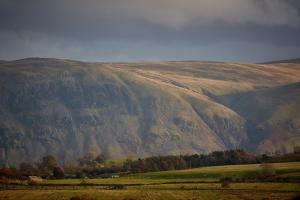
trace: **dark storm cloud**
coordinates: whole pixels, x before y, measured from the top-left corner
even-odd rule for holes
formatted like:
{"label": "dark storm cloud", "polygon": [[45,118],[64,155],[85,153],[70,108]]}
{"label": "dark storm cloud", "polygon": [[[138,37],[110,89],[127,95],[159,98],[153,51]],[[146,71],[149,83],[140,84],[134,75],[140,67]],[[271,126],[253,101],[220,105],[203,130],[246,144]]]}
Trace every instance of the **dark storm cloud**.
{"label": "dark storm cloud", "polygon": [[294,0],[162,0],[16,0],[0,0],[0,59],[11,59],[31,56],[52,57],[66,57],[75,59],[92,60],[178,59],[219,59],[247,61],[256,61],[297,56],[300,49],[300,28],[299,1]]}

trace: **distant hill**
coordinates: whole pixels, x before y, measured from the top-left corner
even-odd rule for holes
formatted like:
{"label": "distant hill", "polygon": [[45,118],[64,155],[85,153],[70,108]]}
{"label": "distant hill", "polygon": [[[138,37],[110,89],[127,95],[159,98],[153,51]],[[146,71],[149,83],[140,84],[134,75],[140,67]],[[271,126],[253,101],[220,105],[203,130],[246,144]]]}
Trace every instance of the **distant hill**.
{"label": "distant hill", "polygon": [[300,58],[296,58],[294,59],[279,60],[277,61],[264,62],[263,64],[269,64],[284,63],[300,63]]}
{"label": "distant hill", "polygon": [[300,145],[299,99],[300,65],[244,64],[235,63],[191,61],[118,63],[92,63],[68,60],[36,58],[31,58],[0,63],[0,162],[16,165],[25,160],[37,160],[47,154],[53,154],[62,161],[71,162],[83,155],[103,153],[111,158],[176,154],[204,153],[217,150],[241,148],[257,152],[291,151],[294,146]]}

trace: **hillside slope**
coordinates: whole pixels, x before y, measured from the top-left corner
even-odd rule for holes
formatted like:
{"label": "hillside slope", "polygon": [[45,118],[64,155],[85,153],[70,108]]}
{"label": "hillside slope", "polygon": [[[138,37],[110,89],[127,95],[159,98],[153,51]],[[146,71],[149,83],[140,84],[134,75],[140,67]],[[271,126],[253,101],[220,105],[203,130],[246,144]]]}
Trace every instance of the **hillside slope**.
{"label": "hillside slope", "polygon": [[[90,63],[67,60],[32,58],[0,63],[0,163],[17,164],[24,160],[37,160],[47,154],[53,154],[63,161],[69,162],[89,153],[96,154],[101,152],[112,158],[116,158],[128,156],[146,156],[157,155],[203,153],[215,150],[234,148],[247,148],[254,151],[277,150],[290,151],[295,144],[299,142],[299,116],[297,110],[299,102],[299,84],[292,84],[300,81],[300,64],[248,64],[188,61],[178,62],[103,63]],[[246,97],[237,104],[231,103],[241,95],[280,87],[283,95],[291,94],[292,98],[279,98],[276,112],[271,112],[272,104],[277,102],[275,92],[273,99],[268,92],[257,92],[260,99],[266,98],[266,104],[260,104]],[[263,144],[267,137],[258,137],[253,132],[249,124],[256,130],[260,123],[266,124],[269,120],[281,119],[281,113],[285,114],[281,123],[269,123],[267,145]],[[283,148],[281,143],[271,138],[278,138],[275,130],[281,129],[285,131],[288,126],[289,131],[283,133],[287,139]],[[254,138],[259,141],[260,145],[253,145]],[[260,117],[261,113],[271,113],[266,117]],[[287,124],[290,119],[296,120],[291,125]],[[285,89],[282,85],[293,85]],[[259,119],[255,124],[250,120]]]}
{"label": "hillside slope", "polygon": [[221,97],[220,100],[226,105],[243,117],[247,122],[249,141],[247,142],[250,149],[260,152],[269,152],[269,153],[277,151],[284,152],[292,152],[294,146],[300,146],[300,82],[292,84],[250,92],[242,93]]}

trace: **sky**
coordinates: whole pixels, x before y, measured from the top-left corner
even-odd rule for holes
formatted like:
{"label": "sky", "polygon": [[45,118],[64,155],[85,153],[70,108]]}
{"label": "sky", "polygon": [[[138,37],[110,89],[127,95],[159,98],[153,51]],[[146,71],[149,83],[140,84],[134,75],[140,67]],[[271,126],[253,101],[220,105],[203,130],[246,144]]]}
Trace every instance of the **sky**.
{"label": "sky", "polygon": [[130,61],[153,60],[207,60],[248,62],[252,63],[300,57],[300,0],[295,0],[0,0],[0,60],[11,60],[29,57],[42,57],[63,58],[87,61]]}

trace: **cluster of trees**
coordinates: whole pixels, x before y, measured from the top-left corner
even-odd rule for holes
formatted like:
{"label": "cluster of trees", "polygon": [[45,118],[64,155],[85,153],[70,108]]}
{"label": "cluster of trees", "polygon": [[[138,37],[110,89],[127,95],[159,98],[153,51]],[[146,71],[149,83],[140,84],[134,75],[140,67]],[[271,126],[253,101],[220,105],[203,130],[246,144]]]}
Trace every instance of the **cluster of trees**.
{"label": "cluster of trees", "polygon": [[19,169],[18,169],[11,167],[4,167],[0,169],[0,177],[3,177],[13,179],[20,179],[24,177],[33,176],[40,176],[44,178],[54,178],[58,179],[60,178],[64,178],[65,175],[63,166],[62,168],[59,163],[55,157],[51,155],[49,155],[44,157],[40,163],[30,163],[22,162],[19,167]]}
{"label": "cluster of trees", "polygon": [[125,170],[133,172],[140,172],[157,171],[172,170],[179,169],[194,168],[204,166],[226,165],[233,164],[238,164],[255,163],[259,162],[257,156],[246,152],[243,150],[237,149],[239,150],[220,151],[216,151],[209,154],[199,154],[179,156],[171,156],[155,157],[151,157],[143,159],[139,159],[134,161],[128,160],[124,163]]}
{"label": "cluster of trees", "polygon": [[54,156],[45,156],[40,163],[21,163],[19,169],[11,168],[0,168],[0,177],[15,178],[34,175],[43,177],[44,178],[64,178],[66,173],[70,177],[76,177],[80,178],[85,177],[108,177],[112,174],[122,174],[146,172],[195,168],[205,166],[227,165],[236,164],[265,163],[279,162],[296,161],[300,161],[300,152],[296,152],[288,154],[282,155],[277,154],[273,155],[258,155],[252,154],[241,149],[235,150],[217,151],[207,154],[182,155],[174,156],[156,156],[145,158],[140,158],[135,160],[129,159],[120,164],[108,163],[106,157],[102,154],[95,156],[90,155],[79,159],[77,166],[69,165],[62,167]]}
{"label": "cluster of trees", "polygon": [[264,155],[256,155],[245,151],[241,149],[237,149],[235,150],[217,151],[207,154],[199,154],[179,156],[168,156],[150,157],[142,159],[134,160],[127,160],[123,165],[123,170],[136,173],[137,172],[161,171],[168,170],[181,169],[194,168],[206,166],[228,165],[241,164],[268,163],[283,162],[287,162],[300,161],[300,152],[296,152],[282,155],[278,154],[270,155],[262,154]]}
{"label": "cluster of trees", "polygon": [[258,155],[252,154],[241,149],[235,150],[217,151],[207,154],[182,155],[174,156],[157,156],[144,158],[140,158],[136,160],[128,159],[121,165],[104,166],[99,168],[95,167],[88,167],[82,168],[81,173],[87,176],[94,177],[105,177],[110,174],[116,173],[121,174],[133,173],[150,172],[170,170],[174,170],[200,167],[207,166],[227,165],[240,164],[268,163],[277,162],[283,162],[300,161],[300,153],[298,152],[282,155],[278,154],[270,155]]}
{"label": "cluster of trees", "polygon": [[0,168],[0,179],[4,178],[13,179],[20,179],[21,177],[21,173],[16,168],[2,167],[4,168]]}
{"label": "cluster of trees", "polygon": [[175,170],[184,169],[188,168],[188,164],[185,159],[185,156],[159,156],[157,157],[150,157],[142,159],[134,160],[135,161],[128,159],[124,162],[123,167],[124,171],[127,171],[135,173],[152,171],[156,171]]}
{"label": "cluster of trees", "polygon": [[29,176],[36,175],[40,176],[44,178],[49,178],[51,177],[59,179],[60,178],[64,178],[64,170],[59,163],[55,157],[51,155],[49,155],[44,157],[43,158],[41,163],[39,163],[33,164],[24,162],[20,164],[19,171],[20,171],[22,175]]}

